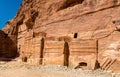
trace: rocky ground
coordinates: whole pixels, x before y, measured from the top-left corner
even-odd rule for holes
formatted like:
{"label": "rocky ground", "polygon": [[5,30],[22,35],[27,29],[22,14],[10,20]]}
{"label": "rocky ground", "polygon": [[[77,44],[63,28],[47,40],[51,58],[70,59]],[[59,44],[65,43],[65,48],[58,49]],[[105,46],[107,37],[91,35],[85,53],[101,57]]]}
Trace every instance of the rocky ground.
{"label": "rocky ground", "polygon": [[120,77],[120,74],[116,74],[109,71],[110,72],[108,72],[98,69],[94,71],[90,70],[74,69],[69,67],[69,68],[58,65],[54,65],[40,66],[29,66],[23,63],[14,61],[10,61],[12,62],[0,62],[0,77]]}

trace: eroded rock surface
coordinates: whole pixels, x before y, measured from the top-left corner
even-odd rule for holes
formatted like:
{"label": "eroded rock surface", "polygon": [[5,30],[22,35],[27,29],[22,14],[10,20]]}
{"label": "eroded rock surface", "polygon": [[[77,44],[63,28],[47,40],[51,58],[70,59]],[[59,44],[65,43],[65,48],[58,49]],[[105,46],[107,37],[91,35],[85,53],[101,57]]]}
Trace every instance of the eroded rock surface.
{"label": "eroded rock surface", "polygon": [[[23,0],[23,2],[15,18],[8,22],[7,25],[3,30],[4,32],[8,34],[11,39],[17,44],[17,50],[19,53],[23,61],[28,62],[31,64],[50,64],[48,63],[61,64],[62,62],[62,65],[66,64],[66,60],[68,62],[67,65],[70,65],[71,63],[76,64],[80,64],[77,62],[81,62],[81,58],[86,62],[83,57],[86,56],[86,60],[91,61],[90,65],[95,65],[96,61],[98,62],[103,69],[116,71],[120,71],[120,67],[116,69],[116,64],[120,62],[120,57],[119,59],[120,51],[120,19],[120,1],[118,0]],[[86,40],[96,40],[99,42],[94,44],[96,45],[90,46],[94,48],[91,48],[88,46],[92,44],[89,44]],[[79,41],[83,41],[83,40],[87,42],[84,43],[88,43],[88,45],[84,45]],[[74,42],[76,43],[72,46],[76,46],[75,47],[71,49],[70,44]],[[80,47],[82,48],[77,47],[79,43],[84,47]],[[74,53],[65,53],[65,50]],[[70,57],[74,57],[74,61],[70,59]],[[47,62],[48,58],[53,58],[55,59],[50,59]],[[46,44],[50,42],[50,46]],[[90,63],[88,62],[85,66]],[[87,53],[85,54],[83,56],[83,53]],[[64,56],[66,55],[64,54],[68,55],[70,56]],[[76,55],[74,52],[76,52],[77,51]],[[54,45],[56,42],[56,46]],[[67,45],[67,50],[66,48]],[[56,61],[58,60],[59,62]],[[84,66],[84,62],[83,65]]]}
{"label": "eroded rock surface", "polygon": [[[7,34],[0,30],[0,60],[8,60],[4,58],[12,58],[13,58],[17,56],[17,49],[16,51],[17,47],[14,41],[12,40],[11,39],[8,35],[9,34]],[[9,60],[10,60],[11,59],[9,59]]]}

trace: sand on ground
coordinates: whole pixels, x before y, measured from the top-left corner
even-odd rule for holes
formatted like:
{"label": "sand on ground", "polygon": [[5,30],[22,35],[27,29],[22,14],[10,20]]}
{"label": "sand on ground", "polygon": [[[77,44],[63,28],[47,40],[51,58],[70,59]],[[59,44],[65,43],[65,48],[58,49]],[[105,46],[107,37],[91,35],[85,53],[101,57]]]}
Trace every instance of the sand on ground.
{"label": "sand on ground", "polygon": [[109,71],[110,72],[102,71],[104,70],[99,70],[99,69],[94,71],[92,70],[87,70],[77,69],[69,68],[62,66],[58,65],[54,65],[38,66],[34,66],[28,65],[24,63],[16,61],[13,61],[9,62],[0,62],[0,77],[120,77],[120,75],[119,74],[115,74]]}

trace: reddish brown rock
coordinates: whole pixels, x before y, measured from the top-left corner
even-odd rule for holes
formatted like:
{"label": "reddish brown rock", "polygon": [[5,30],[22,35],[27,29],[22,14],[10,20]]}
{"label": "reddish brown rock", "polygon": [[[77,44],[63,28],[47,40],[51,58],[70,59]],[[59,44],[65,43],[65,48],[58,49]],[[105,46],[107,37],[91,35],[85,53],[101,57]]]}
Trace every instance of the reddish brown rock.
{"label": "reddish brown rock", "polygon": [[43,57],[44,61],[43,64],[53,64],[64,65],[64,54],[65,56],[64,51],[64,41],[59,41],[55,40],[51,41],[53,40],[46,41],[48,40],[45,40],[44,51],[44,59]]}
{"label": "reddish brown rock", "polygon": [[77,66],[77,64],[80,68],[87,69],[96,69],[96,65],[98,64],[96,64],[98,61],[97,57],[98,59],[98,42],[95,40],[75,40],[69,43],[69,52],[70,50],[69,54],[70,52],[69,63],[71,66]]}
{"label": "reddish brown rock", "polygon": [[[23,60],[28,62],[31,64],[55,64],[70,65],[74,65],[74,66],[80,63],[84,65],[88,64],[87,70],[88,69],[94,69],[96,63],[96,59],[101,64],[99,65],[107,70],[114,70],[114,71],[117,69],[114,69],[117,63],[119,63],[120,59],[119,60],[120,50],[120,15],[119,17],[120,11],[120,1],[118,0],[23,0],[23,2],[15,18],[8,22],[6,27],[2,30],[7,34],[8,34],[12,41],[16,44],[17,44],[17,50],[20,54],[20,56]],[[79,43],[84,40],[98,40],[98,44],[97,45],[94,41],[89,43],[87,41],[84,42],[88,44]],[[79,47],[84,46],[83,49]],[[77,53],[73,52],[77,50]],[[70,59],[74,57],[74,60]],[[120,71],[120,67],[118,70],[116,71]],[[92,44],[95,43],[94,45]],[[88,47],[91,46],[90,48]]]}
{"label": "reddish brown rock", "polygon": [[[17,56],[17,50],[16,50],[17,49],[17,46],[16,43],[9,37],[8,34],[4,33],[3,31],[0,30],[0,60],[7,60],[7,58],[11,58],[12,59],[12,58],[15,58]],[[9,61],[10,59],[8,59]],[[6,58],[6,59],[5,58]]]}

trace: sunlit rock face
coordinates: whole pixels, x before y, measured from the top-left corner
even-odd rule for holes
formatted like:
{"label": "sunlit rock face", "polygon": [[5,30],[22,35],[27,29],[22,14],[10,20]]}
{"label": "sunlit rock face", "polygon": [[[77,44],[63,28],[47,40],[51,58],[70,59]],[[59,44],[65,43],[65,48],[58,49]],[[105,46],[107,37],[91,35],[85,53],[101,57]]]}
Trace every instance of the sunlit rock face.
{"label": "sunlit rock face", "polygon": [[[119,71],[120,69],[116,69],[116,62],[119,63],[120,59],[119,60],[120,48],[120,15],[120,1],[118,0],[23,0],[23,2],[17,14],[13,19],[9,21],[3,31],[9,35],[9,36],[17,46],[17,50],[19,53],[22,60],[31,64],[48,64],[50,63],[54,64],[71,65],[75,66],[76,65],[82,63],[84,68],[90,69],[94,69],[96,65],[96,61],[98,62],[103,69],[110,70]],[[88,42],[88,40],[93,40],[92,42]],[[51,46],[47,45],[49,42]],[[73,47],[70,46],[74,43]],[[84,55],[86,57],[83,59]],[[54,59],[48,59],[50,58],[48,57],[52,58]],[[56,61],[58,60],[59,62]]]}

